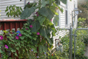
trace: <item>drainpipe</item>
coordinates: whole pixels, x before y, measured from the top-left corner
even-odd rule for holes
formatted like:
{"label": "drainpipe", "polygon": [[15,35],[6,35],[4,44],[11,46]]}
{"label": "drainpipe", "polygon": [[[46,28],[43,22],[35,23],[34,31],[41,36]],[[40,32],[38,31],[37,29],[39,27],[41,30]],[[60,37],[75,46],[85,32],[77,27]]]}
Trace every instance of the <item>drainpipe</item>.
{"label": "drainpipe", "polygon": [[26,4],[26,0],[24,0],[24,7]]}
{"label": "drainpipe", "polygon": [[34,0],[34,4],[35,2],[35,0]]}
{"label": "drainpipe", "polygon": [[70,31],[69,35],[70,33],[70,37],[69,46],[69,59],[72,59],[72,35],[73,37],[72,31],[73,29],[71,24],[70,26],[70,30],[68,31]]}

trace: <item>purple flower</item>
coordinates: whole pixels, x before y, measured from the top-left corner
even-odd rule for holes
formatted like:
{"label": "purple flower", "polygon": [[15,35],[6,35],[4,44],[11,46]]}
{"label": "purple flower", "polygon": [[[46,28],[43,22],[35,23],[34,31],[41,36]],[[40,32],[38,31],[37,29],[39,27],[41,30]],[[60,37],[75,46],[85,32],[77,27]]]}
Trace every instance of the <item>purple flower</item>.
{"label": "purple flower", "polygon": [[19,37],[18,36],[15,37],[18,41]]}
{"label": "purple flower", "polygon": [[39,16],[39,14],[36,15]]}
{"label": "purple flower", "polygon": [[30,2],[27,3],[30,4]]}
{"label": "purple flower", "polygon": [[46,52],[43,53],[46,55]]}
{"label": "purple flower", "polygon": [[28,27],[32,28],[34,26],[31,25]]}
{"label": "purple flower", "polygon": [[20,34],[19,32],[19,36],[22,36],[21,32]]}
{"label": "purple flower", "polygon": [[3,40],[3,36],[0,35],[0,40]]}
{"label": "purple flower", "polygon": [[37,35],[40,35],[39,31],[38,33],[37,31]]}
{"label": "purple flower", "polygon": [[35,13],[38,14],[38,12]]}
{"label": "purple flower", "polygon": [[52,19],[51,20],[52,22]]}
{"label": "purple flower", "polygon": [[39,56],[36,57],[39,58]]}
{"label": "purple flower", "polygon": [[39,16],[38,12],[36,12],[36,15]]}
{"label": "purple flower", "polygon": [[33,49],[30,50],[33,51]]}
{"label": "purple flower", "polygon": [[28,30],[28,28],[25,29]]}
{"label": "purple flower", "polygon": [[5,48],[8,49],[8,47],[9,46],[5,45]]}

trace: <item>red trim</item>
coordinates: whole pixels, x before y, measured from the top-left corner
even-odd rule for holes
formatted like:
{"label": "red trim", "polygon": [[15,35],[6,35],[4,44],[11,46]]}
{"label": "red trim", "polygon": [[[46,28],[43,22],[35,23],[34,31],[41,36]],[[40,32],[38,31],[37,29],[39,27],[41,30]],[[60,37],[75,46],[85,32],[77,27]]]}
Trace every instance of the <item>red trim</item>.
{"label": "red trim", "polygon": [[20,22],[27,21],[27,19],[24,19],[20,20],[0,20],[0,22]]}

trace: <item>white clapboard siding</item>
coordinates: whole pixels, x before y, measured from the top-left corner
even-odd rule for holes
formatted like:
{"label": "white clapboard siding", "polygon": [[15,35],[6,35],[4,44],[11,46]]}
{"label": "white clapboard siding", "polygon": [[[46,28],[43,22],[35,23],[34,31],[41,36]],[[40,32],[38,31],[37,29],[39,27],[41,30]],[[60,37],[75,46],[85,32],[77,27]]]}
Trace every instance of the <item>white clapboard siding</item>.
{"label": "white clapboard siding", "polygon": [[[14,17],[8,17],[6,16],[6,12],[5,11],[7,6],[14,5],[24,8],[24,0],[20,1],[21,0],[0,0],[0,7],[1,13],[0,11],[1,16],[0,19],[12,19]],[[16,20],[18,18],[19,19],[17,16]]]}
{"label": "white clapboard siding", "polygon": [[62,5],[60,6],[63,10],[63,12],[59,12],[59,27],[61,28],[65,28],[65,21],[66,23],[65,19],[65,15],[66,5],[61,2],[60,4]]}

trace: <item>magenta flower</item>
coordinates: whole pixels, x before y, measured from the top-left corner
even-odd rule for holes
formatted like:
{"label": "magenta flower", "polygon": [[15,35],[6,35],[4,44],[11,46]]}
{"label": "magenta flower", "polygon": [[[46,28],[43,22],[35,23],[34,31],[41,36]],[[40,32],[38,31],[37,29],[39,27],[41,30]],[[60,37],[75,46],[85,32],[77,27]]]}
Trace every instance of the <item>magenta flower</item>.
{"label": "magenta flower", "polygon": [[35,13],[38,14],[38,12]]}
{"label": "magenta flower", "polygon": [[0,40],[3,40],[3,36],[0,35]]}
{"label": "magenta flower", "polygon": [[30,2],[27,3],[30,4]]}
{"label": "magenta flower", "polygon": [[8,47],[9,46],[5,45],[5,48],[8,49]]}
{"label": "magenta flower", "polygon": [[34,26],[31,25],[28,27],[32,28]]}
{"label": "magenta flower", "polygon": [[38,33],[37,31],[37,35],[40,35],[39,31]]}
{"label": "magenta flower", "polygon": [[52,22],[52,19],[51,20]]}
{"label": "magenta flower", "polygon": [[28,28],[25,29],[28,30]]}
{"label": "magenta flower", "polygon": [[39,14],[36,15],[39,16]]}
{"label": "magenta flower", "polygon": [[36,12],[36,15],[39,16],[38,12]]}
{"label": "magenta flower", "polygon": [[19,32],[19,36],[22,36],[21,32],[20,34]]}
{"label": "magenta flower", "polygon": [[19,37],[18,36],[15,37],[18,41]]}

